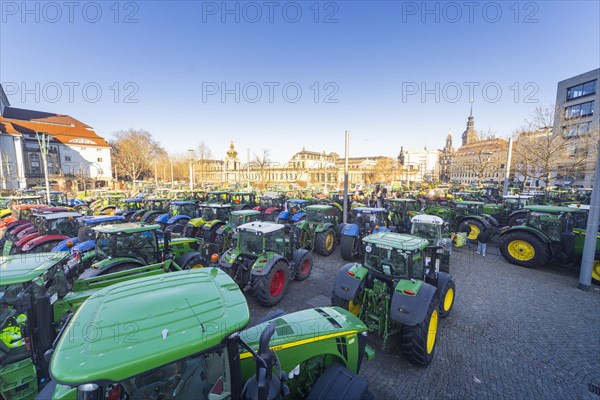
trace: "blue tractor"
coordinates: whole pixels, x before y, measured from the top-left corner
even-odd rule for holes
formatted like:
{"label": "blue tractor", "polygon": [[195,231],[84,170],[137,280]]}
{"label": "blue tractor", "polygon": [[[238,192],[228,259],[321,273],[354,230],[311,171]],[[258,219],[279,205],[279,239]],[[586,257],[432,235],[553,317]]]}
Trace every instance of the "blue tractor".
{"label": "blue tractor", "polygon": [[308,200],[302,199],[289,199],[286,203],[286,209],[280,213],[277,219],[277,223],[285,225],[293,224],[302,220],[306,216],[305,208],[312,203]]}
{"label": "blue tractor", "polygon": [[116,215],[120,215],[124,217],[126,221],[130,221],[135,213],[142,210],[143,204],[144,199],[140,197],[136,197],[132,198],[122,199],[119,203]]}
{"label": "blue tractor", "polygon": [[343,225],[340,240],[340,251],[343,259],[351,261],[356,259],[362,256],[363,247],[361,243],[363,238],[373,233],[382,232],[387,232],[390,230],[386,227],[387,215],[387,210],[383,208],[357,207],[352,210],[352,219],[353,223]]}
{"label": "blue tractor", "polygon": [[198,218],[200,214],[199,208],[195,201],[171,201],[169,204],[168,212],[160,215],[154,219],[154,223],[159,224],[163,232],[169,230],[171,233],[182,234],[186,225],[191,219]]}

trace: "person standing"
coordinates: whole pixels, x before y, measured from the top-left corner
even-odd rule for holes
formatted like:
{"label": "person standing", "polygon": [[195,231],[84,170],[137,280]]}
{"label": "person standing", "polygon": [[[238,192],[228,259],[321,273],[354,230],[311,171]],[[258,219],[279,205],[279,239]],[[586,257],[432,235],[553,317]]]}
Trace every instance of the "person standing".
{"label": "person standing", "polygon": [[478,242],[477,253],[482,255],[484,258],[486,254],[487,243],[490,241],[490,236],[489,229],[486,229],[481,231],[478,235],[477,240]]}
{"label": "person standing", "polygon": [[466,238],[466,242],[468,246],[469,249],[471,249],[471,243],[467,236],[469,236],[471,232],[471,228],[470,224],[466,221],[463,221],[458,227],[457,232],[460,233],[465,233]]}

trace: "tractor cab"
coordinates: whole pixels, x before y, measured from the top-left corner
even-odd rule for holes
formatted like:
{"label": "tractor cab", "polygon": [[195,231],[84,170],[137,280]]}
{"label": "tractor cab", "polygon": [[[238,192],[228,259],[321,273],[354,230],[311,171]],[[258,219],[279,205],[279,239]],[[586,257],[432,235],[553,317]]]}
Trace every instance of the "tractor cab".
{"label": "tractor cab", "polygon": [[411,219],[412,226],[411,229],[411,235],[423,238],[429,240],[434,246],[438,246],[442,240],[444,223],[443,219],[437,216],[429,215],[417,215]]}
{"label": "tractor cab", "polygon": [[260,220],[261,213],[254,210],[240,210],[238,211],[232,211],[229,216],[228,223],[231,228],[235,230],[241,225],[252,222]]}
{"label": "tractor cab", "polygon": [[140,197],[136,197],[134,198],[130,198],[122,199],[119,203],[118,208],[120,212],[124,214],[137,211],[141,209],[144,200]]}
{"label": "tractor cab", "polygon": [[478,201],[456,201],[455,204],[455,211],[457,216],[462,216],[471,214],[474,215],[479,215],[483,214],[483,208],[485,203]]}
{"label": "tractor cab", "polygon": [[198,207],[194,201],[173,201],[169,203],[169,210],[168,214],[171,216],[185,215],[195,219],[198,215]]}
{"label": "tractor cab", "polygon": [[359,229],[359,234],[370,233],[374,230],[385,227],[387,218],[387,211],[383,208],[376,208],[358,207],[352,210],[352,217],[353,223],[357,225]]}
{"label": "tractor cab", "polygon": [[34,223],[38,228],[38,233],[40,236],[45,235],[57,234],[69,236],[77,236],[78,227],[77,218],[81,217],[81,214],[76,212],[62,212],[60,213],[36,214],[34,218]]}
{"label": "tractor cab", "polygon": [[404,198],[400,199],[388,199],[388,217],[390,230],[397,232],[409,232],[410,228],[410,218],[420,212],[421,208],[421,204],[415,199]]}
{"label": "tractor cab", "polygon": [[108,258],[115,259],[123,257],[139,259],[143,264],[152,264],[162,261],[162,253],[159,247],[159,241],[157,233],[160,225],[145,225],[137,223],[128,223],[124,224],[103,226],[94,228],[96,232],[96,258],[101,260]]}
{"label": "tractor cab", "polygon": [[284,225],[269,223],[250,223],[242,225],[238,229],[238,247],[241,253],[256,255],[268,252],[274,252],[278,254],[286,254],[287,252],[285,229]]}
{"label": "tractor cab", "polygon": [[425,239],[407,235],[399,235],[394,237],[393,243],[386,241],[386,233],[379,233],[370,236],[364,239],[365,248],[363,265],[367,268],[377,272],[383,275],[384,279],[413,279],[424,280],[424,261],[423,252],[430,243]]}
{"label": "tractor cab", "polygon": [[148,211],[152,210],[153,211],[160,211],[167,210],[169,206],[170,199],[166,198],[148,198],[144,200],[144,206],[143,208]]}
{"label": "tractor cab", "polygon": [[228,201],[236,210],[247,209],[251,209],[256,206],[256,197],[255,193],[247,192],[231,192],[228,197]]}
{"label": "tractor cab", "polygon": [[63,193],[59,191],[50,191],[50,198],[48,201],[46,198],[46,191],[38,191],[38,195],[42,197],[45,203],[54,206],[68,206],[69,202],[67,196]]}
{"label": "tractor cab", "polygon": [[534,196],[524,195],[519,196],[519,195],[508,195],[503,197],[503,207],[505,212],[512,212],[523,209],[525,206],[532,205],[537,203]]}
{"label": "tractor cab", "polygon": [[224,204],[229,202],[229,192],[225,191],[211,191],[207,193],[207,197],[205,203],[212,204]]}
{"label": "tractor cab", "polygon": [[32,228],[25,231],[15,239],[15,242],[7,241],[3,250],[4,254],[10,253],[11,254],[30,252],[49,252],[61,241],[77,235],[78,225],[76,219],[82,215],[72,211],[70,212],[42,213],[32,215]]}
{"label": "tractor cab", "polygon": [[[338,215],[335,208],[329,205],[310,205],[305,208],[306,212],[306,221],[310,222],[319,223],[330,223],[337,224],[338,219]],[[377,219],[377,217],[374,218]]]}
{"label": "tractor cab", "polygon": [[202,219],[207,222],[216,220],[223,221],[227,221],[229,215],[231,211],[231,205],[227,204],[202,204],[201,207],[201,211]]}

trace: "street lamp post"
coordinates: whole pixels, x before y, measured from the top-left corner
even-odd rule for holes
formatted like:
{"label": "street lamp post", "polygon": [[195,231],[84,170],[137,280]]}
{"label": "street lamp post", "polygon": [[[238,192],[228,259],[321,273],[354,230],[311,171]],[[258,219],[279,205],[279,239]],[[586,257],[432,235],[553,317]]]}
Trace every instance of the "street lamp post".
{"label": "street lamp post", "polygon": [[190,149],[188,150],[189,158],[189,189],[192,190],[193,190],[194,183],[193,172],[193,166],[194,154],[194,150]]}

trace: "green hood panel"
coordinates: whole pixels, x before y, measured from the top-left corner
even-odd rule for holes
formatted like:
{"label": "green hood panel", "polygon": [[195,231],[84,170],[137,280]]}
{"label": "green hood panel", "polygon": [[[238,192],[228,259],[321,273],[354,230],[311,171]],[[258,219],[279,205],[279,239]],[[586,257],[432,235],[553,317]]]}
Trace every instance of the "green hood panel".
{"label": "green hood panel", "polygon": [[0,258],[0,285],[7,285],[18,284],[28,282],[40,276],[49,269],[65,259],[69,256],[69,252],[58,252],[54,253],[24,253]]}
{"label": "green hood panel", "polygon": [[100,290],[86,301],[72,319],[57,345],[50,366],[52,377],[60,383],[71,385],[91,382],[110,381],[119,381],[217,345],[227,336],[245,326],[249,320],[249,311],[243,294],[229,276],[219,269],[206,268],[172,273],[120,283]]}

